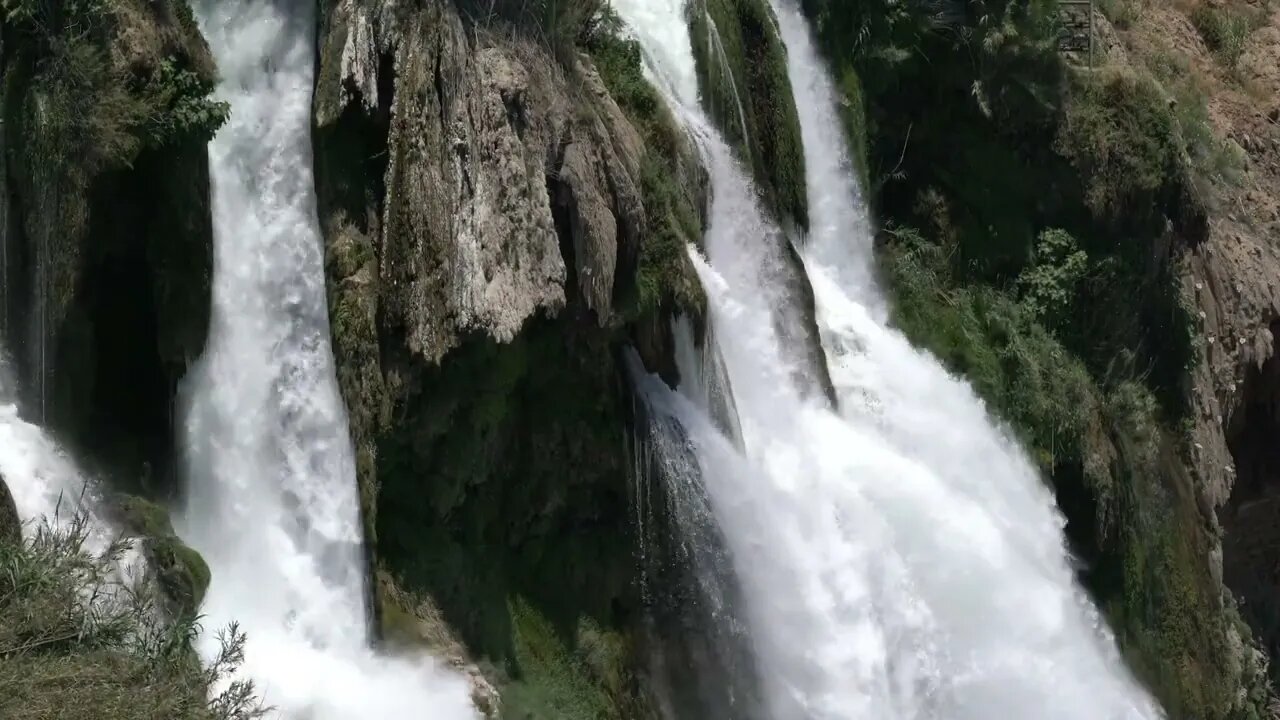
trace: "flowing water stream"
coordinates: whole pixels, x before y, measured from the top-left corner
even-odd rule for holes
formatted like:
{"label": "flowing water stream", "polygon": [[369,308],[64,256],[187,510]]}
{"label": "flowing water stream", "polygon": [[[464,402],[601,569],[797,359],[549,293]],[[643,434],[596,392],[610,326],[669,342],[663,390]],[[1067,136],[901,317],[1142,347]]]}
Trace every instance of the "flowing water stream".
{"label": "flowing water stream", "polygon": [[310,124],[315,32],[314,3],[298,1],[208,0],[197,3],[197,15],[224,78],[217,94],[232,105],[231,119],[210,145],[216,251],[212,326],[205,354],[185,380],[185,448],[188,480],[187,507],[178,524],[181,535],[207,559],[214,577],[203,607],[210,628],[238,620],[249,636],[244,670],[282,717],[315,720],[429,717],[444,720],[475,717],[465,681],[427,657],[388,659],[371,652],[363,541],[347,419],[334,374],[325,297],[322,250],[313,190]]}
{"label": "flowing water stream", "polygon": [[[694,258],[709,299],[715,347],[722,356],[740,424],[741,443],[729,440],[711,420],[701,391],[672,393],[659,383],[636,383],[652,415],[678,422],[696,459],[708,509],[732,556],[761,683],[765,716],[777,720],[985,720],[1003,717],[1060,720],[1148,720],[1160,714],[1125,669],[1097,612],[1075,583],[1053,497],[1015,443],[991,420],[974,392],[885,324],[884,297],[874,280],[869,224],[840,130],[834,93],[792,0],[774,2],[801,115],[812,226],[801,255],[816,299],[818,324],[840,409],[835,412],[797,387],[785,342],[770,320],[768,284],[778,281],[769,261],[773,230],[743,169],[698,110],[687,40],[678,39],[685,22],[679,0],[617,0],[616,7],[645,49],[651,70],[702,149],[713,181],[705,255]],[[701,377],[700,368],[685,357],[681,377]]]}

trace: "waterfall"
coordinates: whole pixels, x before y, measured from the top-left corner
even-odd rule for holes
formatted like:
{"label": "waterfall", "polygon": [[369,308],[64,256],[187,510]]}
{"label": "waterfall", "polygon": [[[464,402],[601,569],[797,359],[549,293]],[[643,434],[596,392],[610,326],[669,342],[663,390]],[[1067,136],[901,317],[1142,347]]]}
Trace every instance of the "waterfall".
{"label": "waterfall", "polygon": [[76,513],[91,511],[94,505],[87,501],[94,490],[89,484],[86,477],[66,452],[38,426],[23,419],[19,411],[16,379],[2,348],[0,348],[0,476],[7,485],[13,497],[20,517],[25,522],[25,529],[28,533],[43,519],[53,524],[70,520]]}
{"label": "waterfall", "polygon": [[362,530],[347,419],[335,379],[324,288],[322,243],[316,214],[309,129],[314,57],[315,3],[207,0],[197,3],[197,17],[224,77],[217,94],[232,105],[231,119],[210,144],[215,236],[213,314],[207,348],[183,384],[187,499],[178,527],[183,538],[207,558],[213,578],[203,609],[212,628],[238,620],[249,637],[243,669],[282,717],[315,720],[429,717],[444,720],[475,717],[464,679],[440,668],[431,657],[383,658],[370,651]]}
{"label": "waterfall", "polygon": [[[768,284],[779,281],[767,262],[772,229],[742,168],[687,93],[692,59],[676,55],[689,44],[674,40],[685,20],[675,0],[619,0],[614,5],[646,49],[652,72],[702,148],[713,183],[704,257],[694,254],[741,427],[740,445],[718,430],[696,388],[674,393],[658,382],[635,383],[652,416],[679,424],[696,459],[701,490],[732,560],[761,682],[762,715],[773,720],[988,720],[1001,717],[1058,720],[1152,720],[1161,714],[1126,670],[1096,609],[1075,582],[1053,498],[1017,445],[994,423],[973,391],[885,324],[885,299],[874,281],[869,222],[847,159],[830,81],[809,40],[807,26],[789,0],[775,6],[801,113],[812,227],[803,258],[815,296],[823,347],[838,391],[839,412],[807,396],[791,382],[786,340],[772,323]],[[681,377],[696,377],[699,370],[682,357]]]}
{"label": "waterfall", "polygon": [[[5,348],[0,346],[0,479],[8,488],[24,527],[24,534],[30,535],[45,523],[53,527],[65,528],[78,519],[85,521],[85,550],[102,553],[115,540],[118,531],[101,510],[103,504],[100,489],[65,450],[38,425],[24,419],[20,412],[17,380]],[[130,581],[144,572],[140,554],[135,547],[121,555],[117,578]]]}

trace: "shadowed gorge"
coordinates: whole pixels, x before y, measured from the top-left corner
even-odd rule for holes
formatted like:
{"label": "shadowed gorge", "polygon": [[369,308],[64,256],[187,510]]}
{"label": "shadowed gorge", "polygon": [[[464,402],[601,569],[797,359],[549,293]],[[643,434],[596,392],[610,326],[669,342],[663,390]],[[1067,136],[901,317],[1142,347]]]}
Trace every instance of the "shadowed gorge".
{"label": "shadowed gorge", "polygon": [[[1280,648],[1280,540],[1274,521],[1280,500],[1280,451],[1275,440],[1280,434],[1280,417],[1277,413],[1280,388],[1275,357],[1246,374],[1242,394],[1243,402],[1232,421],[1228,437],[1237,475],[1231,497],[1223,511],[1223,580],[1241,601],[1241,613],[1272,655]],[[1278,328],[1272,325],[1273,336]]]}

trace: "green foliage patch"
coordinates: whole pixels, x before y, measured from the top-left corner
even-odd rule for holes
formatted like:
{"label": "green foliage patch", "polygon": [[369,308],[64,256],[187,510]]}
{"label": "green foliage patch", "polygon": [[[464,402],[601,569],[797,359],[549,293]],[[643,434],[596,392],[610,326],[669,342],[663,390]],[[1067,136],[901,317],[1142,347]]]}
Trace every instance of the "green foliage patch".
{"label": "green foliage patch", "polygon": [[1161,89],[1150,78],[1120,70],[1106,70],[1102,76],[1073,75],[1072,102],[1067,103],[1057,141],[1057,150],[1069,159],[1085,181],[1087,205],[1098,217],[1118,221],[1136,211],[1152,214],[1162,209],[1168,197],[1177,197],[1177,184],[1182,176],[1181,151],[1175,120]]}
{"label": "green foliage patch", "polygon": [[[129,166],[142,149],[169,147],[187,140],[207,141],[227,119],[230,105],[211,98],[216,79],[195,69],[192,57],[176,56],[161,58],[153,68],[120,68],[111,61],[110,48],[125,21],[138,22],[133,14],[125,15],[125,6],[133,0],[84,0],[57,4],[41,0],[5,0],[5,15],[17,30],[20,41],[12,64],[19,74],[30,76],[21,98],[9,96],[5,105],[19,108],[34,154],[33,163],[48,163],[66,174],[90,178],[107,169]],[[169,0],[183,6],[186,0]]]}
{"label": "green foliage patch", "polygon": [[1191,14],[1191,19],[1207,46],[1224,65],[1230,68],[1234,68],[1243,52],[1249,35],[1261,24],[1263,10],[1254,13],[1233,6],[1212,4],[1205,2],[1199,4]]}
{"label": "green foliage patch", "polygon": [[[767,0],[701,0],[688,6],[691,35],[704,106],[732,144],[736,144],[751,168],[765,199],[780,217],[808,227],[807,191],[803,150],[798,115],[788,75],[786,49],[778,35],[776,21]],[[741,102],[746,128],[738,111]]]}
{"label": "green foliage patch", "polygon": [[145,585],[121,584],[116,569],[128,545],[119,541],[100,552],[89,550],[86,523],[79,519],[63,529],[43,525],[24,543],[0,542],[0,716],[14,720],[110,718],[114,720],[248,720],[265,715],[251,683],[237,679],[222,686],[243,660],[245,636],[234,624],[221,633],[222,649],[209,665],[202,667],[191,645],[199,628],[193,615],[168,623],[157,621],[156,598]]}
{"label": "green foliage patch", "polygon": [[610,31],[597,33],[587,46],[607,89],[641,135],[645,149],[641,167],[641,189],[647,223],[640,249],[633,291],[629,300],[627,314],[632,318],[652,315],[662,308],[678,308],[697,315],[705,307],[705,296],[687,255],[687,247],[700,241],[702,232],[701,216],[695,204],[697,193],[688,176],[692,171],[692,149],[660,95],[643,75],[641,48],[637,42],[622,37],[614,25]]}

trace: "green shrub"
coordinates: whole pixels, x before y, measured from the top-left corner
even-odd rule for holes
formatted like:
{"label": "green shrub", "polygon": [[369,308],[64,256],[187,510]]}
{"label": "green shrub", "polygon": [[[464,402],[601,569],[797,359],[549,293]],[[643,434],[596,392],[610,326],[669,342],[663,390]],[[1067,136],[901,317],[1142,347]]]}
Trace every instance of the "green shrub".
{"label": "green shrub", "polygon": [[942,247],[923,240],[913,231],[900,231],[885,252],[884,263],[895,301],[893,320],[913,342],[933,352],[950,370],[965,375],[998,415],[1010,422],[1042,469],[1051,474],[1057,465],[1073,460],[1081,461],[1088,426],[1099,406],[1101,393],[1086,370],[1036,319],[1036,311],[993,288],[955,286],[950,279],[948,261]]}
{"label": "green shrub", "polygon": [[32,96],[27,105],[33,150],[39,154],[32,160],[70,169],[85,177],[90,177],[105,169],[130,165],[142,146],[142,140],[133,131],[147,113],[141,98],[129,91],[129,78],[112,70],[105,50],[83,38],[56,39],[42,61],[32,84]]}
{"label": "green shrub", "polygon": [[157,148],[179,144],[187,140],[208,141],[229,118],[230,107],[228,103],[210,99],[217,84],[211,79],[179,66],[172,58],[166,58],[142,86],[142,93],[151,110],[142,123],[141,132],[148,146]]}
{"label": "green shrub", "polygon": [[1198,204],[1211,208],[1218,206],[1222,190],[1225,186],[1238,185],[1243,174],[1244,160],[1238,148],[1227,142],[1215,131],[1208,110],[1208,90],[1199,79],[1186,55],[1167,44],[1143,56],[1143,63],[1170,96],[1172,112],[1176,122],[1188,166],[1192,194]]}
{"label": "green shrub", "polygon": [[1178,129],[1167,99],[1150,76],[1117,70],[1105,70],[1098,74],[1075,75],[1069,102],[1065,106],[1056,144],[1057,150],[1073,164],[1084,182],[1088,207],[1101,219],[1116,222],[1135,216],[1141,221],[1150,221],[1171,197],[1177,197],[1176,189],[1184,177]]}
{"label": "green shrub", "polygon": [[[87,549],[87,527],[82,518],[61,529],[43,525],[23,544],[0,543],[0,715],[8,720],[88,720],[100,717],[115,720],[247,720],[265,715],[249,681],[236,680],[223,685],[243,660],[245,636],[234,624],[221,633],[222,649],[209,666],[202,667],[190,644],[199,630],[193,617],[170,624],[158,623],[154,596],[145,584],[122,583],[117,569],[128,544],[116,542],[100,553]],[[210,688],[224,688],[211,696]]]}
{"label": "green shrub", "polygon": [[1036,244],[1032,264],[1019,275],[1018,283],[1023,299],[1031,313],[1050,328],[1062,328],[1070,319],[1077,294],[1088,269],[1089,262],[1087,254],[1080,249],[1075,238],[1065,231],[1058,229],[1050,229],[1041,233]]}
{"label": "green shrub", "polygon": [[515,671],[513,679],[502,687],[502,718],[510,720],[601,720],[611,717],[610,710],[613,706],[605,688],[592,677],[592,669],[557,632],[556,628],[530,604],[521,598],[510,601],[515,643]]}
{"label": "green shrub", "polygon": [[152,70],[138,71],[114,66],[111,59],[112,35],[119,21],[115,4],[108,0],[80,0],[64,3],[41,0],[4,0],[6,12],[27,35],[15,53],[35,68],[25,106],[25,122],[32,146],[31,162],[59,168],[63,173],[86,179],[105,170],[129,166],[144,148],[161,148],[187,141],[205,142],[228,118],[229,104],[211,99],[215,81],[186,66],[191,58],[172,56],[161,58]]}
{"label": "green shrub", "polygon": [[1191,19],[1206,44],[1215,54],[1223,64],[1229,67],[1235,66],[1244,50],[1248,37],[1255,27],[1253,19],[1245,13],[1229,7],[1216,6],[1205,2],[1198,5],[1191,15]]}
{"label": "green shrub", "polygon": [[1142,0],[1099,0],[1099,9],[1106,18],[1116,27],[1122,29],[1129,29],[1140,17],[1143,10]]}

